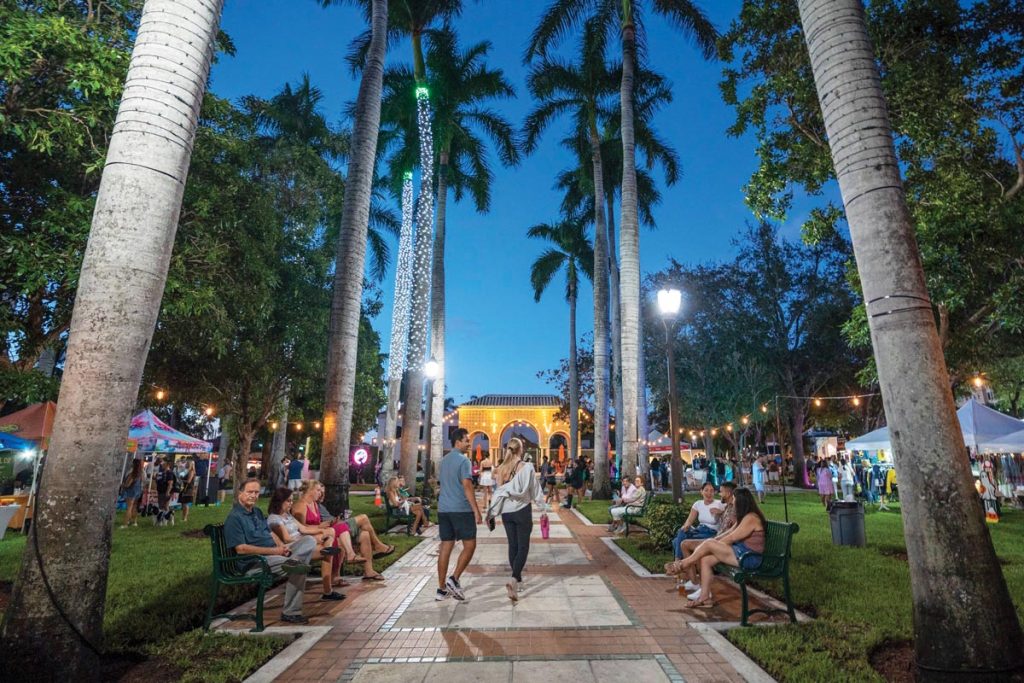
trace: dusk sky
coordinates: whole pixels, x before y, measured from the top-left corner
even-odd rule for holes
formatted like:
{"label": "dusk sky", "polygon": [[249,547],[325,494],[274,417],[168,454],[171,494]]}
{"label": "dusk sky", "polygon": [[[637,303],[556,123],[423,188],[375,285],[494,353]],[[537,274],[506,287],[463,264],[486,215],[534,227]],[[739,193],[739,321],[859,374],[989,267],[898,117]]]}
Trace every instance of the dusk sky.
{"label": "dusk sky", "polygon": [[[561,195],[551,187],[556,174],[573,160],[558,144],[565,125],[551,128],[539,150],[514,169],[504,169],[494,160],[496,174],[490,214],[480,215],[468,203],[456,204],[449,198],[447,266],[447,393],[461,403],[473,394],[551,392],[551,388],[535,376],[539,370],[555,367],[568,354],[567,312],[562,281],[555,282],[539,304],[533,301],[528,268],[545,247],[524,237],[529,225],[556,220]],[[728,138],[724,132],[734,119],[732,110],[722,103],[718,88],[722,64],[704,61],[690,45],[653,16],[648,21],[648,52],[652,66],[672,81],[675,101],[656,118],[656,127],[680,154],[683,176],[673,188],[662,187],[663,201],[655,212],[658,230],[641,232],[642,269],[645,274],[664,268],[670,256],[688,263],[728,258],[734,249],[730,243],[751,216],[744,203],[742,189],[755,167],[754,140]],[[322,9],[312,0],[228,0],[222,26],[237,45],[237,56],[222,58],[213,71],[213,92],[233,99],[250,93],[268,97],[306,72],[325,95],[326,110],[333,121],[341,123],[343,106],[355,97],[357,85],[343,59],[351,39],[366,27],[359,13],[347,6]],[[529,33],[548,0],[488,0],[466,3],[466,12],[456,25],[463,46],[484,39],[494,43],[487,63],[502,68],[517,90],[518,99],[494,105],[518,126],[532,105],[524,87],[528,69],[520,60]],[[720,30],[725,30],[740,8],[740,0],[707,0],[702,4]],[[387,352],[394,276],[392,270],[382,284],[384,310],[374,322]],[[578,328],[581,334],[592,329],[592,302],[588,285],[579,299]],[[389,63],[409,62],[410,45],[405,41],[390,46]],[[800,216],[792,216],[784,231],[795,237]]]}

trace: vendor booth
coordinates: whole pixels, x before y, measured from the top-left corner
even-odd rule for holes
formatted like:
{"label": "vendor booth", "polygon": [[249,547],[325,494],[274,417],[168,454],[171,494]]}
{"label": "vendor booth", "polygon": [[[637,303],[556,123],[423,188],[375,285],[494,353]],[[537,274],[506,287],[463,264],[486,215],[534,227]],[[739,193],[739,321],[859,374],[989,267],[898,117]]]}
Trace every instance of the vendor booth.
{"label": "vendor booth", "polygon": [[[153,461],[162,456],[171,456],[176,458],[180,455],[188,456],[194,454],[209,454],[212,450],[212,443],[192,437],[173,428],[161,420],[151,410],[145,410],[132,417],[128,437],[130,446],[135,446],[134,457]],[[147,498],[153,485],[155,466],[150,468],[149,481],[146,487]],[[128,466],[128,458],[126,457],[122,473],[123,478]],[[206,479],[209,479],[209,468],[206,468]],[[205,455],[207,460],[211,456]],[[128,452],[132,452],[129,447]]]}
{"label": "vendor booth", "polygon": [[9,434],[0,433],[0,495],[0,540],[7,528],[20,529],[24,526],[26,519],[30,518],[31,488],[34,484],[39,453],[36,442]]}

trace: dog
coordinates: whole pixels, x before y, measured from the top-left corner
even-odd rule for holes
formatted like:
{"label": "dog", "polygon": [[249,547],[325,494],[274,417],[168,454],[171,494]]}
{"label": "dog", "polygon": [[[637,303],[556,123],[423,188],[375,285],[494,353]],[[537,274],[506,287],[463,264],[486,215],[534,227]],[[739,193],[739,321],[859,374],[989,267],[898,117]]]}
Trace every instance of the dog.
{"label": "dog", "polygon": [[163,511],[158,509],[154,514],[154,525],[159,526],[165,526],[169,525],[174,526],[174,511],[172,510]]}

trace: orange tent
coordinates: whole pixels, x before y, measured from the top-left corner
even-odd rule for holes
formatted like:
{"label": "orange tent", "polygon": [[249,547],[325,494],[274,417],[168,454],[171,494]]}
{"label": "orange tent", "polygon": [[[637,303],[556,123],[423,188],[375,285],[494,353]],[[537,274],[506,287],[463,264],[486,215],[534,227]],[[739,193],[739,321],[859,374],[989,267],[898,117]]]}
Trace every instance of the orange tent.
{"label": "orange tent", "polygon": [[560,462],[565,460],[565,448],[564,444],[559,444],[558,453],[558,459]]}
{"label": "orange tent", "polygon": [[48,443],[48,439],[52,431],[57,404],[51,401],[29,406],[21,410],[0,418],[0,432],[10,433],[21,438],[28,439],[39,442],[40,446],[45,449]]}

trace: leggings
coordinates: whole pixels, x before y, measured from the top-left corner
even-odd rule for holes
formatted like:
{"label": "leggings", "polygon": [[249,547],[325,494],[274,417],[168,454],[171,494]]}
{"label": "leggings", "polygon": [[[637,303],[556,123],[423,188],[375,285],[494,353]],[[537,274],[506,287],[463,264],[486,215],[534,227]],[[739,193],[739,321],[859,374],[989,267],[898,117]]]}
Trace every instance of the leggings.
{"label": "leggings", "polygon": [[520,510],[510,513],[502,513],[502,521],[508,541],[509,562],[512,570],[512,576],[518,582],[522,582],[522,571],[526,563],[530,546],[530,537],[533,525],[532,516],[532,507],[528,505]]}

